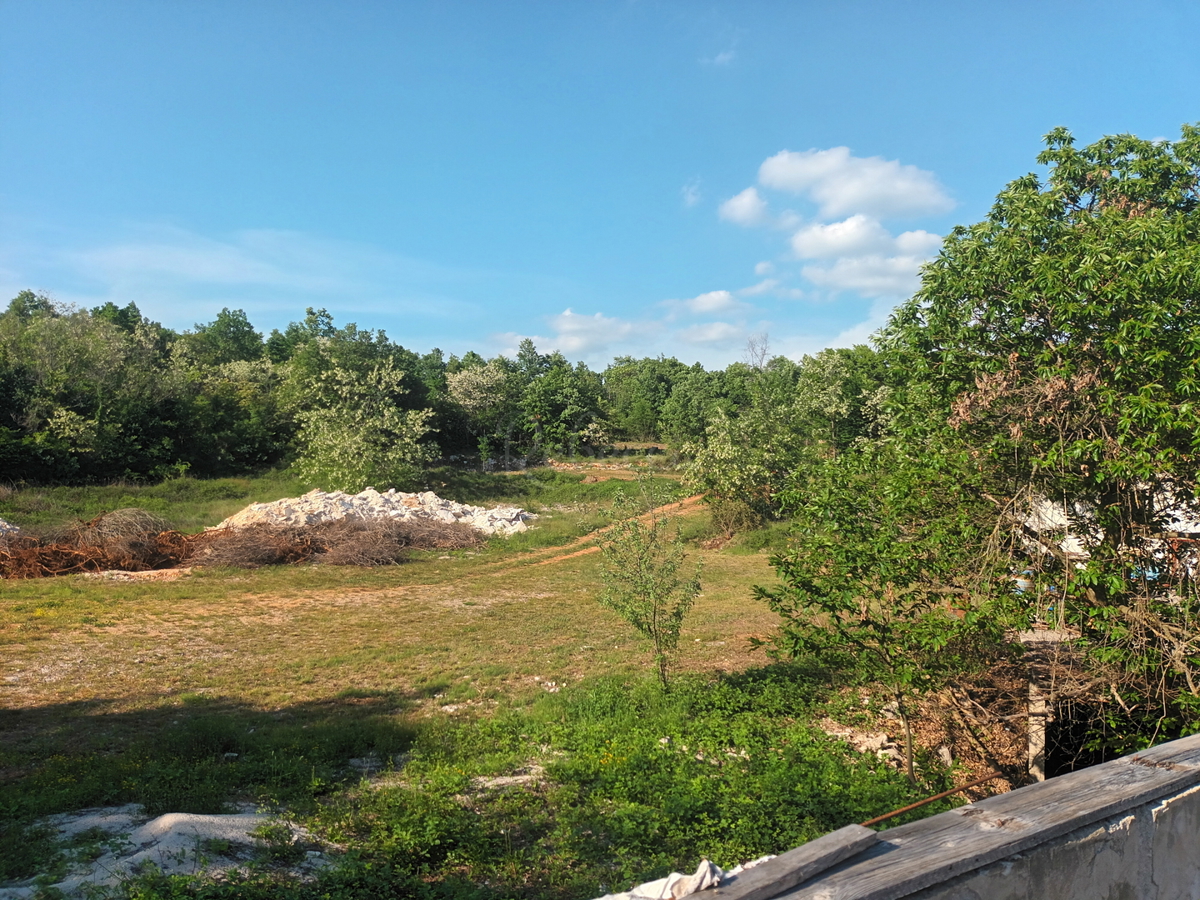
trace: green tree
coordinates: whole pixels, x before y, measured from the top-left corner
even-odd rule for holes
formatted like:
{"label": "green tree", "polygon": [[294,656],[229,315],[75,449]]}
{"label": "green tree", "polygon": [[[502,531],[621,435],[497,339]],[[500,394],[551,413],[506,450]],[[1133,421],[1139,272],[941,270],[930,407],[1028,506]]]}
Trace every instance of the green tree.
{"label": "green tree", "polygon": [[684,450],[691,458],[684,475],[691,488],[705,491],[722,506],[746,505],[759,517],[778,515],[781,494],[793,474],[825,455],[844,449],[875,427],[879,406],[887,392],[883,387],[886,365],[869,347],[821,351],[816,357],[807,356],[798,364],[781,356],[752,365],[736,364],[727,370],[732,394],[744,392],[747,398],[739,404],[712,404],[704,437],[686,444]]}
{"label": "green tree", "polygon": [[601,422],[603,390],[599,376],[581,362],[573,366],[558,352],[544,358],[545,363],[536,377],[526,383],[521,400],[525,428],[531,439],[530,451],[537,455],[548,451],[575,455],[589,440],[589,426]]}
{"label": "green tree", "polygon": [[1008,555],[995,534],[995,513],[978,488],[979,479],[961,445],[946,445],[937,433],[920,443],[908,437],[863,443],[855,451],[814,461],[817,471],[802,475],[781,499],[796,523],[788,550],[773,558],[780,584],[756,593],[784,618],[774,647],[788,657],[816,659],[858,683],[881,685],[891,696],[905,732],[907,774],[915,779],[912,721],[919,698],[950,685],[968,684],[995,659],[1012,654],[1004,636],[1011,619],[1012,581]]}
{"label": "green tree", "polygon": [[[1196,517],[1200,408],[1200,128],[1185,125],[1179,142],[1154,142],[1118,134],[1079,149],[1065,128],[1050,132],[1038,161],[1050,169],[1045,181],[1032,173],[1007,185],[984,222],[955,229],[923,274],[921,290],[896,313],[882,335],[883,348],[929,400],[929,411],[956,430],[989,473],[985,492],[994,499],[998,521],[1025,538],[1026,558],[1013,560],[1062,594],[1055,613],[1079,632],[1090,666],[1091,702],[1106,711],[1095,739],[1119,750],[1200,725],[1200,634],[1193,625],[1200,613],[1191,545],[1174,537]],[[1062,534],[1031,526],[1031,508],[1049,502],[1061,508],[1080,551],[1066,552]]]}
{"label": "green tree", "polygon": [[643,492],[643,503],[638,504],[623,496],[616,506],[626,514],[597,538],[603,557],[602,576],[605,588],[600,598],[601,604],[617,613],[641,635],[652,643],[654,663],[663,689],[669,689],[669,671],[678,646],[682,623],[701,590],[700,567],[685,571],[687,554],[678,526],[661,509],[661,504]]}
{"label": "green tree", "polygon": [[463,413],[469,430],[476,437],[481,458],[487,459],[499,443],[502,448],[505,469],[509,466],[514,436],[521,424],[520,393],[520,378],[512,368],[499,359],[483,364],[477,364],[460,369],[446,376],[448,394]]}
{"label": "green tree", "polygon": [[313,484],[349,492],[358,492],[371,485],[381,489],[414,487],[423,468],[435,454],[425,441],[431,410],[402,410],[397,399],[404,394],[403,375],[388,358],[362,373],[335,367],[315,377],[314,390],[327,399],[326,403],[299,413],[301,450],[297,466],[303,477]]}
{"label": "green tree", "polygon": [[247,362],[261,359],[265,353],[262,335],[255,331],[244,311],[223,308],[211,323],[195,325],[194,329],[180,336],[178,352],[188,354],[200,365],[212,366],[241,361]]}
{"label": "green tree", "polygon": [[702,441],[713,410],[720,406],[724,400],[723,373],[707,371],[697,362],[676,379],[669,394],[663,402],[658,418],[659,436],[678,448],[690,442]]}
{"label": "green tree", "polygon": [[162,330],[152,323],[137,322],[131,331],[103,317],[26,292],[20,294],[0,317],[0,396],[3,400],[0,440],[6,447],[0,454],[14,464],[5,470],[7,477],[47,481],[146,476],[174,464],[176,454],[174,408],[177,392],[163,350]]}
{"label": "green tree", "polygon": [[647,358],[636,360],[630,357],[622,357],[613,361],[602,375],[603,384],[611,422],[624,438],[642,441],[655,440],[660,437],[659,421],[664,404],[670,396],[678,378],[690,370],[674,358]]}

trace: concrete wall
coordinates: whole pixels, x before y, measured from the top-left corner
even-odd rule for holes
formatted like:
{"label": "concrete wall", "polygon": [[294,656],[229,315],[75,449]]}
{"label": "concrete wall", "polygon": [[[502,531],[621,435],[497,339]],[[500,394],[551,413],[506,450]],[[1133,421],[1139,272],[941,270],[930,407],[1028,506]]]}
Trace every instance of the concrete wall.
{"label": "concrete wall", "polygon": [[908,896],[916,900],[1195,900],[1200,897],[1200,784],[1162,799],[1084,827],[1025,852]]}
{"label": "concrete wall", "polygon": [[1022,788],[916,822],[879,832],[873,845],[776,896],[790,900],[1144,900],[1200,900],[1200,735],[1174,741],[1127,757]]}

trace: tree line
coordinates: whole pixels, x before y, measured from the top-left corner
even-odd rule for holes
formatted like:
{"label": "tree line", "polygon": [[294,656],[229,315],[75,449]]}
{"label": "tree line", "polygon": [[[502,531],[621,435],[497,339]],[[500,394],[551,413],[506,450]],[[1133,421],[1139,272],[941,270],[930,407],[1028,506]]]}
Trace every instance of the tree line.
{"label": "tree line", "polygon": [[[223,309],[212,321],[178,333],[144,317],[135,304],[79,309],[24,290],[0,314],[0,473],[6,482],[37,483],[159,479],[185,473],[200,477],[240,475],[295,464],[314,484],[351,490],[373,483],[410,487],[428,462],[469,456],[506,465],[547,456],[597,453],[616,440],[664,441],[695,454],[709,445],[728,457],[744,444],[756,454],[748,477],[794,465],[794,455],[759,446],[754,434],[796,418],[790,394],[819,394],[829,370],[844,366],[870,369],[871,350],[830,351],[799,363],[781,357],[734,364],[720,371],[685,365],[674,358],[617,358],[601,373],[523,341],[515,358],[412,352],[381,331],[336,324],[328,311],[308,309],[304,318],[264,337],[241,310]],[[853,430],[852,416],[828,396],[808,404],[831,434]]]}

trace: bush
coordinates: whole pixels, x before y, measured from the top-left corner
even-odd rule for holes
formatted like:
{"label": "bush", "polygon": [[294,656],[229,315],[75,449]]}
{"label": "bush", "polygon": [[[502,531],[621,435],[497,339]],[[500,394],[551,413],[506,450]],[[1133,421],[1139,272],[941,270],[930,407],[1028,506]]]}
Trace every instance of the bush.
{"label": "bush", "polygon": [[754,530],[763,526],[765,519],[762,513],[743,500],[721,498],[711,501],[712,526],[717,532],[728,535]]}

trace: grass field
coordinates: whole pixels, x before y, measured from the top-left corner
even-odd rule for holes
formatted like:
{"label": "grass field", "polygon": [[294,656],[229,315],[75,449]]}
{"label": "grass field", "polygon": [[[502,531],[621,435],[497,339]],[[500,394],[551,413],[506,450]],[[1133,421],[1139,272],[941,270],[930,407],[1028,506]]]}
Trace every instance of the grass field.
{"label": "grass field", "polygon": [[[704,562],[703,591],[683,630],[679,666],[685,688],[667,704],[648,698],[649,648],[598,602],[600,557],[587,536],[602,525],[617,490],[633,490],[629,471],[584,475],[543,470],[490,476],[434,472],[430,486],[442,495],[465,502],[515,502],[540,513],[537,529],[479,550],[417,553],[407,563],[379,569],[277,567],[256,570],[197,570],[171,582],[124,582],[87,576],[0,582],[0,809],[11,824],[0,842],[0,880],[26,875],[47,861],[28,842],[16,839],[39,815],[113,803],[143,802],[148,812],[219,811],[234,798],[322,817],[329,834],[359,835],[365,847],[379,838],[366,824],[433,803],[439,811],[421,820],[458,822],[455,780],[529,762],[513,733],[549,729],[541,744],[581,760],[620,735],[600,735],[594,729],[604,720],[633,742],[641,727],[683,733],[695,713],[677,706],[704,702],[720,673],[736,673],[768,663],[750,639],[770,636],[776,619],[751,597],[751,586],[772,580],[767,551],[782,530],[752,534],[717,549],[702,549],[710,535],[705,504],[684,502],[676,511],[695,556]],[[557,793],[533,810],[478,812],[525,821],[555,815],[506,865],[482,853],[492,832],[435,865],[429,859],[405,871],[423,883],[450,884],[457,877],[502,884],[499,895],[579,896],[613,878],[653,877],[664,866],[710,851],[693,832],[681,829],[676,844],[608,837],[591,849],[566,849],[560,839],[554,866],[547,868],[545,846],[570,811],[603,817],[626,801],[623,793],[583,802],[597,779],[563,772]],[[284,476],[153,485],[11,491],[0,503],[0,517],[52,531],[70,517],[88,518],[113,507],[142,506],[156,511],[179,529],[205,527],[253,501],[276,499],[303,489]],[[414,753],[434,785],[385,815],[353,792],[348,759]],[[768,844],[770,829],[797,840],[844,816],[921,793],[869,764],[872,785],[852,811],[827,813],[779,832],[764,824],[762,835],[731,846],[748,852]],[[778,714],[771,728],[795,728],[827,690],[816,681],[790,682],[791,707]],[[637,717],[609,698],[603,715],[580,700],[622,683],[628,704],[642,703]],[[800,748],[823,737],[772,737],[764,742]],[[476,746],[482,732],[511,723]],[[679,492],[668,476],[660,487]]]}

